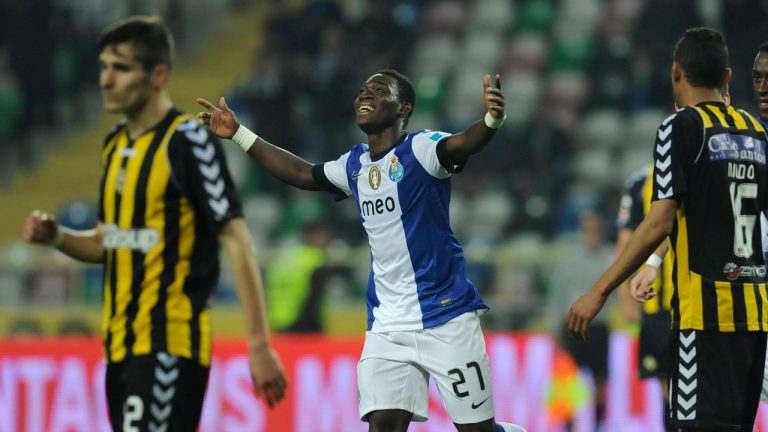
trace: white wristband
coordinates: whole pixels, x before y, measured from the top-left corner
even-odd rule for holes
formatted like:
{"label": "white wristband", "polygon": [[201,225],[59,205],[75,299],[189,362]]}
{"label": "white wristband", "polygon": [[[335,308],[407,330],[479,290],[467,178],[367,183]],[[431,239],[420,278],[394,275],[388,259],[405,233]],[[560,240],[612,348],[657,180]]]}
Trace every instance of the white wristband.
{"label": "white wristband", "polygon": [[663,258],[655,254],[653,254],[646,260],[646,265],[652,266],[656,268],[660,267],[663,261]]}
{"label": "white wristband", "polygon": [[246,127],[241,124],[231,139],[233,141],[240,146],[243,150],[247,152],[254,143],[258,136]]}
{"label": "white wristband", "polygon": [[484,123],[485,121],[486,126],[492,129],[498,129],[502,125],[506,118],[506,111],[502,118],[497,118],[493,116],[490,112],[487,112],[484,118]]}

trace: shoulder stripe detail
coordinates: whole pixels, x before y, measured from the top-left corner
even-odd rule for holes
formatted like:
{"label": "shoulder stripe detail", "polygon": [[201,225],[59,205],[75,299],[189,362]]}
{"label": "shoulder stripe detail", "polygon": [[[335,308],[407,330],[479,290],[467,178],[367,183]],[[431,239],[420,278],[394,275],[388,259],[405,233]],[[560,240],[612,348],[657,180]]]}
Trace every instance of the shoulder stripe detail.
{"label": "shoulder stripe detail", "polygon": [[725,118],[725,117],[717,106],[713,105],[706,105],[706,108],[717,118],[719,122],[722,127],[727,128],[730,126],[727,122]]}
{"label": "shoulder stripe detail", "polygon": [[731,106],[727,107],[727,112],[730,117],[733,118],[736,128],[740,130],[744,130],[749,129],[746,122],[740,113]]}
{"label": "shoulder stripe detail", "polygon": [[748,118],[754,127],[758,132],[764,132],[765,130],[761,123],[755,119],[752,115],[745,111],[741,109],[737,111],[745,117]]}
{"label": "shoulder stripe detail", "polygon": [[710,117],[702,108],[694,106],[693,108],[699,113],[703,121],[704,125],[705,128],[709,128],[713,126],[713,125],[712,121]]}

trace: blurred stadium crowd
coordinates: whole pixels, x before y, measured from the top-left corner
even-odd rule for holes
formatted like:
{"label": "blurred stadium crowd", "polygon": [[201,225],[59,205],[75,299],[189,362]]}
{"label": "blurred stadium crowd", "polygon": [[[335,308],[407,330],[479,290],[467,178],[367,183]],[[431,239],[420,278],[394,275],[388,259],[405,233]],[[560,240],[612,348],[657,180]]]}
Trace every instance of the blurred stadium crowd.
{"label": "blurred stadium crowd", "polygon": [[[768,2],[749,0],[367,0],[256,1],[265,25],[253,27],[262,43],[243,56],[247,71],[225,96],[242,121],[261,136],[316,162],[334,159],[363,137],[354,124],[352,101],[360,83],[378,69],[393,67],[407,73],[417,88],[417,103],[408,129],[459,131],[482,114],[481,83],[483,73],[500,72],[509,118],[491,146],[471,160],[464,172],[454,177],[451,216],[455,232],[465,246],[470,264],[469,274],[492,307],[485,328],[544,329],[561,319],[570,302],[558,292],[584,292],[609,262],[613,248],[615,216],[623,182],[631,172],[650,162],[654,129],[672,109],[669,67],[673,45],[684,29],[701,24],[723,30],[728,40],[734,77],[730,89],[734,103],[749,109],[754,104],[749,79],[754,54],[768,33]],[[247,1],[32,0],[21,2],[0,0],[0,171],[0,189],[12,190],[17,169],[33,169],[50,144],[34,134],[45,131],[87,127],[100,110],[97,90],[97,31],[114,19],[136,13],[162,15],[171,24],[181,56],[195,56],[200,42],[225,23],[228,15],[253,6]],[[323,254],[292,265],[308,265],[307,276],[316,268],[333,269],[304,284],[320,312],[345,304],[365,309],[363,294],[368,265],[367,244],[355,210],[349,203],[334,204],[327,195],[302,193],[279,183],[247,161],[235,146],[228,146],[234,176],[244,196],[246,217],[264,257],[268,285],[279,286],[298,273],[276,271],[286,250],[310,246]],[[99,270],[77,267],[16,271],[11,263],[0,262],[0,280],[18,288],[18,294],[2,294],[4,305],[53,302],[99,304]],[[60,215],[64,224],[93,221],[93,202],[79,202],[62,207]],[[224,272],[218,300],[234,299],[232,284]],[[318,243],[313,236],[319,220],[330,233]],[[75,284],[62,295],[39,294]],[[308,328],[323,330],[323,319]]]}

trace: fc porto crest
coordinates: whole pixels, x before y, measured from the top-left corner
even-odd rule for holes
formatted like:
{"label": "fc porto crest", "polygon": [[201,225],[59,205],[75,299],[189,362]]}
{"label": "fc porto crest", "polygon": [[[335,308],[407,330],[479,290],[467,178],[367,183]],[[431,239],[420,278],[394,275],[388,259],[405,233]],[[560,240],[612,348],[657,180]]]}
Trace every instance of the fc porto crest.
{"label": "fc porto crest", "polygon": [[382,178],[381,179],[382,174],[380,168],[375,165],[370,168],[368,175],[368,179],[370,187],[374,190],[376,190],[380,187]]}
{"label": "fc porto crest", "polygon": [[390,159],[390,166],[388,172],[389,177],[392,181],[397,182],[403,178],[404,172],[404,167],[399,161],[396,155],[392,155]]}

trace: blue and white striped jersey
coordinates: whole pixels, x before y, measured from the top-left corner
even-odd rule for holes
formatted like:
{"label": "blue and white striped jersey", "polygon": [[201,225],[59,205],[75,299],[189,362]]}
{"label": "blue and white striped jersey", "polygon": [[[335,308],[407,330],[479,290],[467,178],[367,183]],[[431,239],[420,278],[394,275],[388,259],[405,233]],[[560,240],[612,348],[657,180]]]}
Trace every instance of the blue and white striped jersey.
{"label": "blue and white striped jersey", "polygon": [[315,166],[313,173],[316,180],[341,199],[351,196],[355,199],[370,245],[372,266],[367,287],[368,329],[375,331],[400,331],[435,327],[469,311],[487,308],[473,284],[466,278],[464,253],[449,225],[450,178],[456,167],[450,162],[441,139],[448,137],[447,133],[423,130],[418,132],[404,134],[400,141],[384,155],[373,161],[367,144],[358,144],[338,159]]}

